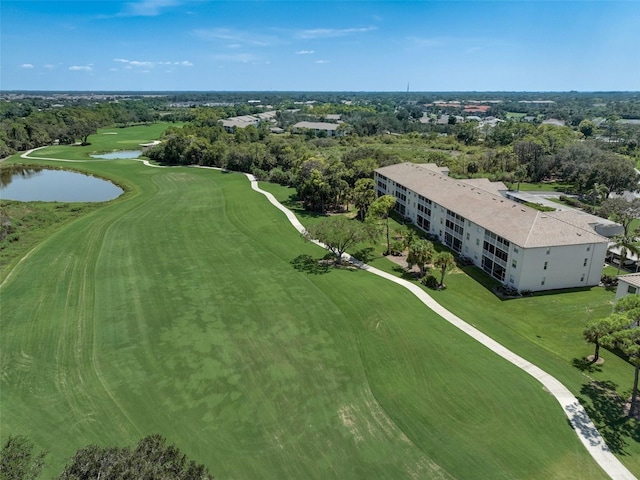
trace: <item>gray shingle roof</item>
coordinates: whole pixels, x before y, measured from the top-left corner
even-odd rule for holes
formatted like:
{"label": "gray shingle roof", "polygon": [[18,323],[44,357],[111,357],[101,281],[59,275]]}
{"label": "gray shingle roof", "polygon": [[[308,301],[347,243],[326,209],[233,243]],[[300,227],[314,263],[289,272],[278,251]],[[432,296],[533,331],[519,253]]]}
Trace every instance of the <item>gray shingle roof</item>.
{"label": "gray shingle roof", "polygon": [[617,278],[631,285],[638,287],[640,287],[640,273],[634,273],[630,274],[627,274],[618,276]]}
{"label": "gray shingle roof", "polygon": [[486,182],[453,179],[434,170],[432,165],[424,164],[403,163],[375,169],[382,175],[394,181],[506,239],[524,248],[596,243],[606,243],[609,239],[599,235],[591,228],[583,222],[574,222],[572,217],[554,214],[557,212],[541,212],[501,196],[498,192],[499,188]]}

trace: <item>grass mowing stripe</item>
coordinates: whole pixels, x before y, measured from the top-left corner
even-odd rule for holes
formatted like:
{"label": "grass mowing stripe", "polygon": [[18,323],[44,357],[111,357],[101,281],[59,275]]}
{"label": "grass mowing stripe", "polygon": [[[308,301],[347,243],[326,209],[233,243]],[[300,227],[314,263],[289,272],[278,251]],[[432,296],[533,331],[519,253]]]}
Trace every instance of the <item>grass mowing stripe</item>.
{"label": "grass mowing stripe", "polygon": [[[186,168],[152,169],[130,162],[105,162],[85,167],[125,179],[134,193],[68,226],[43,244],[1,291],[9,312],[1,326],[12,333],[0,339],[4,372],[0,394],[4,428],[31,435],[39,446],[53,450],[51,473],[77,448],[88,443],[132,444],[141,433],[160,432],[190,455],[208,465],[218,478],[361,478],[604,478],[567,426],[554,400],[529,378],[439,320],[408,293],[366,273],[339,269],[319,276],[295,270],[289,261],[304,252],[318,257],[324,252],[299,238],[279,212],[252,193],[244,176]],[[59,300],[59,292],[69,289],[92,317],[92,325],[71,339],[82,352],[56,348],[63,331],[74,332],[83,310]],[[61,396],[51,368],[32,368],[57,364],[71,383]],[[18,376],[15,361],[24,353],[34,358]],[[93,372],[87,354],[96,358],[100,379]],[[102,381],[119,404],[115,406],[104,392]],[[92,327],[93,345],[81,342]],[[93,284],[93,298],[81,291]],[[31,301],[43,291],[40,307]],[[75,279],[90,278],[85,288]]]}

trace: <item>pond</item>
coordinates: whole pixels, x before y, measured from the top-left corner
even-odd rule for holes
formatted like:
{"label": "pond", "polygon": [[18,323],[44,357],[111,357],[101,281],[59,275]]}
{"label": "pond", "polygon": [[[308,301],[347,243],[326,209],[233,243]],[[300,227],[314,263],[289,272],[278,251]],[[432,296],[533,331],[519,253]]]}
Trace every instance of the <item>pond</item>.
{"label": "pond", "polygon": [[126,151],[118,151],[102,154],[97,154],[91,155],[92,158],[103,159],[134,159],[139,157],[143,154],[141,150],[132,150]]}
{"label": "pond", "polygon": [[5,199],[22,201],[71,202],[101,202],[111,200],[119,196],[124,192],[121,188],[106,180],[76,172],[27,167],[17,165],[0,169],[0,199]]}

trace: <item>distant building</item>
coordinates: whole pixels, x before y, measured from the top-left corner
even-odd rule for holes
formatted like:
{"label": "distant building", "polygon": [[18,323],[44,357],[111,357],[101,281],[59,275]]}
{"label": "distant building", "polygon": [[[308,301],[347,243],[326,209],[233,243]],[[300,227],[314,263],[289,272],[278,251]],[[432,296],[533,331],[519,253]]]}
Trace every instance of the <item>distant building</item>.
{"label": "distant building", "polygon": [[275,121],[276,111],[268,111],[252,115],[247,115],[232,117],[226,119],[220,120],[220,122],[224,129],[229,133],[234,133],[237,128],[245,128],[250,125],[256,126],[262,122],[270,122]]}
{"label": "distant building", "polygon": [[301,133],[302,131],[309,130],[313,131],[317,135],[323,133],[330,137],[338,136],[338,127],[341,125],[336,123],[318,122],[314,122],[302,121],[293,125],[293,133]]}
{"label": "distant building", "polygon": [[615,300],[617,300],[627,295],[640,294],[640,273],[631,273],[633,274],[622,275],[618,276],[618,285]]}
{"label": "distant building", "polygon": [[396,198],[396,210],[427,233],[436,237],[443,243],[504,284],[519,291],[532,291],[591,286],[599,284],[609,239],[596,233],[584,218],[564,212],[542,212],[505,198],[506,186],[500,182],[491,182],[487,179],[458,180],[448,177],[448,171],[433,164],[404,163],[375,169],[376,190],[378,195],[389,194]]}
{"label": "distant building", "polygon": [[550,119],[547,119],[542,122],[543,125],[566,126],[566,122],[565,121],[553,118]]}

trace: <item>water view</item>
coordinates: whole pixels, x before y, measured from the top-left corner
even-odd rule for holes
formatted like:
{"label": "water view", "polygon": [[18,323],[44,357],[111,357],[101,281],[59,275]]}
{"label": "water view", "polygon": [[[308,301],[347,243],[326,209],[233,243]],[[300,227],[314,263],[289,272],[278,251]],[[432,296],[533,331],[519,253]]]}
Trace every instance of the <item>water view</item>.
{"label": "water view", "polygon": [[127,151],[117,151],[103,154],[99,154],[91,155],[92,158],[103,159],[134,159],[139,157],[143,154],[141,150],[129,150]]}
{"label": "water view", "polygon": [[123,193],[122,189],[110,182],[99,178],[70,171],[33,168],[27,168],[20,166],[0,169],[0,199],[5,199],[23,201],[91,202],[99,202],[111,200],[118,197]]}

